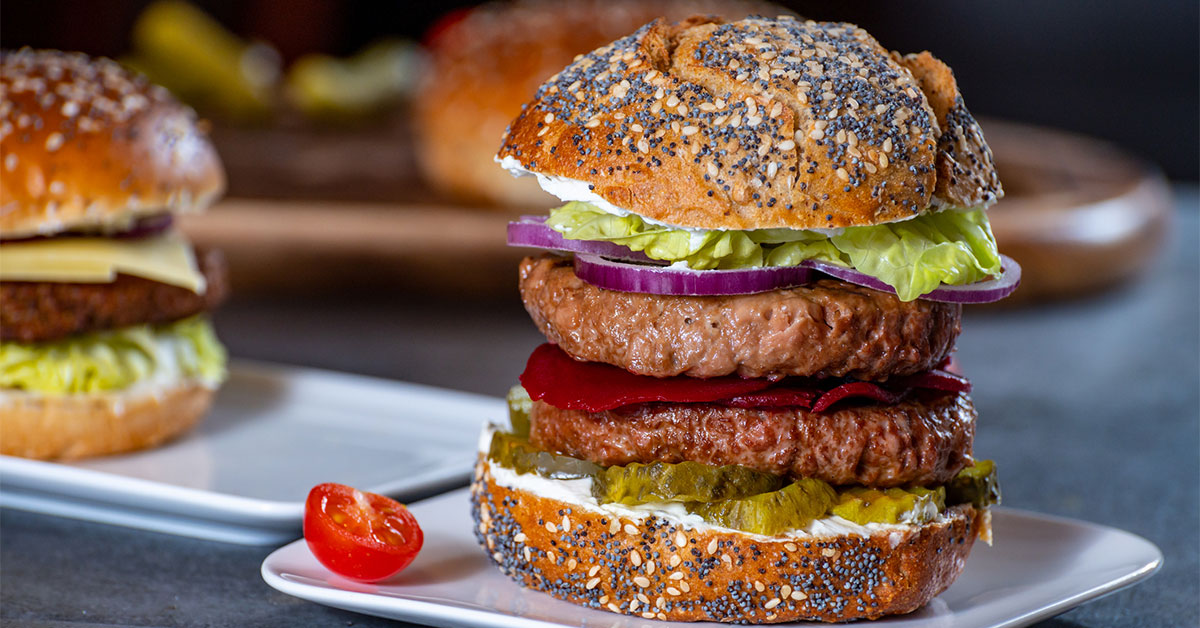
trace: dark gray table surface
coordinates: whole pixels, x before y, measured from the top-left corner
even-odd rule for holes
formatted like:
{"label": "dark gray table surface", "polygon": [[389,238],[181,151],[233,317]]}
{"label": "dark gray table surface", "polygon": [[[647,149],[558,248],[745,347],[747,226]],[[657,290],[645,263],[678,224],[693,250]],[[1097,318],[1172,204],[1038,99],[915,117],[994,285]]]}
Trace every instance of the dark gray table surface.
{"label": "dark gray table surface", "polygon": [[[973,396],[980,414],[976,453],[999,461],[1006,505],[1083,519],[1132,531],[1158,544],[1166,558],[1162,570],[1147,582],[1065,613],[1041,626],[1198,626],[1200,505],[1200,258],[1197,253],[1200,218],[1196,188],[1180,188],[1173,240],[1153,273],[1135,285],[1085,300],[1011,311],[969,311],[959,343],[959,359],[975,385]],[[273,591],[260,580],[259,565],[271,549],[226,545],[9,510],[0,511],[0,620],[4,625],[269,626],[381,626],[395,623],[315,605]],[[429,302],[402,294],[360,302],[234,301],[218,315],[219,332],[235,355],[342,370],[498,395],[510,386],[528,354],[541,339],[521,309],[515,291],[511,301],[498,304]]]}

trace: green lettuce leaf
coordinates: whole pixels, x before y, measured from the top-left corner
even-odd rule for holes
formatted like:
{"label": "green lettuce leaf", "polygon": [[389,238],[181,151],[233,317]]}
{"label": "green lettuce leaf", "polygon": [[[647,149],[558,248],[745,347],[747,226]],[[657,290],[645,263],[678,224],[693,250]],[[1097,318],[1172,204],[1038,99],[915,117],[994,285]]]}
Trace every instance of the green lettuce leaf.
{"label": "green lettuce leaf", "polygon": [[910,301],[937,288],[940,284],[965,285],[1000,273],[1000,258],[984,210],[946,211],[924,214],[909,220],[879,225],[847,228],[832,236],[812,230],[771,229],[740,231],[715,231],[677,229],[651,224],[635,214],[619,216],[604,212],[589,203],[574,201],[552,211],[547,223],[567,239],[608,241],[640,251],[652,259],[684,264],[696,270],[749,268],[765,266],[793,266],[810,259],[851,267],[893,287],[901,300]]}
{"label": "green lettuce leaf", "polygon": [[72,394],[119,390],[163,372],[186,378],[198,378],[215,384],[225,377],[226,354],[207,320],[201,317],[193,317],[169,324],[156,326],[143,325],[94,333],[43,343],[0,342],[0,388],[32,391],[47,394]]}

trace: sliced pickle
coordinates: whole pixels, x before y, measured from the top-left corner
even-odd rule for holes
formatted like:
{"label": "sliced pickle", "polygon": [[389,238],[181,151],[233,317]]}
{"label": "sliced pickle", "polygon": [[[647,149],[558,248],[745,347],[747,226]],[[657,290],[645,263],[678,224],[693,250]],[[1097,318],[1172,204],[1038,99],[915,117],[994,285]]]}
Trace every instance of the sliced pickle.
{"label": "sliced pickle", "polygon": [[948,501],[953,504],[972,503],[977,509],[1001,502],[1001,491],[994,462],[990,460],[981,460],[975,462],[974,466],[963,469],[946,486]]}
{"label": "sliced pickle", "polygon": [[923,524],[933,519],[945,508],[945,488],[928,489],[919,487],[906,489],[902,488],[874,489],[862,487],[854,487],[840,491],[837,503],[829,510],[832,514],[859,524],[878,523],[906,523]]}
{"label": "sliced pickle", "polygon": [[513,434],[524,437],[528,437],[530,432],[530,421],[529,417],[532,401],[527,392],[522,386],[518,385],[511,388],[507,395],[510,422]]}
{"label": "sliced pickle", "polygon": [[779,489],[785,483],[781,477],[737,465],[715,466],[689,461],[678,463],[635,463],[607,468],[593,485],[593,494],[600,503],[617,503],[632,505],[656,502],[708,502],[746,497]]}
{"label": "sliced pickle", "polygon": [[781,489],[748,497],[707,503],[692,502],[686,506],[689,512],[700,516],[710,523],[730,528],[763,535],[772,536],[788,530],[802,528],[815,519],[823,517],[836,500],[836,493],[830,485],[817,479],[803,478]]}
{"label": "sliced pickle", "polygon": [[603,469],[591,462],[538,449],[525,439],[511,434],[495,432],[489,448],[488,459],[504,467],[515,470],[518,474],[533,473],[545,478],[566,480],[571,479],[594,478],[603,473]]}

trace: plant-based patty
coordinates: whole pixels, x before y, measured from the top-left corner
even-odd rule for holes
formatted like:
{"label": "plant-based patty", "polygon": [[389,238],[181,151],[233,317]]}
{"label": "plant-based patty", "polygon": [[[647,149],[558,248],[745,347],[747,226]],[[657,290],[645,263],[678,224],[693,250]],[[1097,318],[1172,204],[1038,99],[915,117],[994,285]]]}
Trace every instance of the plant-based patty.
{"label": "plant-based patty", "polygon": [[54,340],[81,333],[145,324],[169,322],[214,309],[226,298],[228,291],[225,262],[218,250],[197,252],[197,263],[206,280],[206,292],[198,294],[187,289],[129,275],[119,275],[112,283],[0,282],[0,340],[30,343]]}
{"label": "plant-based patty", "polygon": [[791,289],[736,296],[667,296],[604,290],[578,279],[568,259],[545,255],[523,259],[519,269],[522,300],[535,323],[545,336],[575,358],[614,365],[640,375],[712,377],[736,374],[746,377],[804,376],[817,377],[847,377],[880,382],[893,375],[908,375],[934,368],[950,354],[961,328],[961,305],[920,300],[902,302],[890,294],[831,279]]}
{"label": "plant-based patty", "polygon": [[966,393],[920,394],[893,405],[858,405],[819,415],[799,408],[745,409],[712,404],[643,404],[596,413],[559,409],[542,402],[534,402],[530,413],[531,425],[530,440],[534,445],[606,466],[639,463],[692,461],[713,465],[737,464],[773,474],[816,478],[836,485],[857,484],[873,487],[944,484],[971,461],[976,412]]}

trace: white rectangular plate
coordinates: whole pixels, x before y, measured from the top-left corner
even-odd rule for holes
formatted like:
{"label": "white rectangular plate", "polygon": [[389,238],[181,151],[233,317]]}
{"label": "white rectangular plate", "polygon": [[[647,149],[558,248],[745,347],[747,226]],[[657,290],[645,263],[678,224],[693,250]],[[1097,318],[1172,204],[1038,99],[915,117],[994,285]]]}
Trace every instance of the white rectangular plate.
{"label": "white rectangular plate", "polygon": [[235,362],[208,418],[193,432],[158,449],[64,464],[0,456],[0,506],[4,506],[233,543],[278,544],[299,537],[304,500],[310,487],[323,482],[338,482],[405,500],[465,482],[475,459],[479,425],[507,413],[503,400],[472,394],[327,371]]}
{"label": "white rectangular plate", "polygon": [[[631,628],[698,628],[725,624],[664,622],[586,609],[521,587],[508,579],[488,560],[472,535],[467,488],[416,503],[410,508],[425,532],[424,546],[414,563],[399,575],[376,585],[353,582],[332,574],[316,561],[302,539],[278,549],[265,559],[261,571],[266,583],[282,592],[321,604],[377,616],[443,627],[467,625],[504,628],[561,626]],[[1000,507],[994,511],[995,547],[977,543],[963,573],[953,586],[917,613],[885,619],[870,625],[899,626],[948,626],[970,628],[1025,626],[1141,580],[1157,570],[1163,557],[1157,547],[1143,538],[1113,528]]]}

